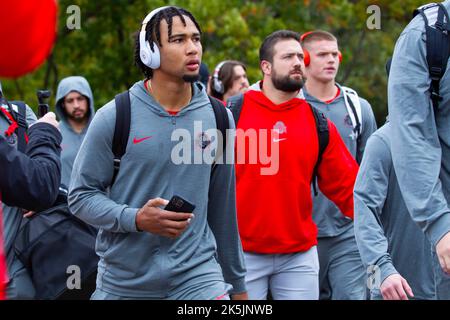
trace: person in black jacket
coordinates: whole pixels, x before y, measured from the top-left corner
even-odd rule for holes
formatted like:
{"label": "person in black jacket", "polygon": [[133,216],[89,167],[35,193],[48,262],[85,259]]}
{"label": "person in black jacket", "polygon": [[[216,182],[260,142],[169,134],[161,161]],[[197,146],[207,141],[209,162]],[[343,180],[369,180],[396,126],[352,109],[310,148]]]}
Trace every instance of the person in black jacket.
{"label": "person in black jacket", "polygon": [[[33,298],[34,290],[26,270],[15,257],[12,247],[14,242],[15,235],[22,219],[23,209],[38,211],[46,209],[52,206],[57,197],[61,178],[60,145],[62,139],[54,113],[49,113],[31,125],[28,131],[29,141],[24,154],[17,150],[17,132],[11,134],[10,129],[14,127],[14,121],[8,117],[7,103],[0,105],[1,110],[0,125],[0,205],[1,213],[0,222],[5,229],[0,229],[0,253],[6,256],[9,277],[0,274],[0,282],[9,279],[8,286],[8,298]],[[30,124],[36,119],[31,109],[27,108],[27,120]],[[5,283],[0,283],[1,287]]]}
{"label": "person in black jacket", "polygon": [[[7,206],[12,206],[26,208],[30,210],[40,210],[51,206],[54,202],[58,193],[61,167],[59,159],[61,136],[57,128],[58,124],[52,112],[41,119],[29,129],[29,141],[26,154],[22,153],[8,143],[4,137],[0,134],[0,223],[3,224],[3,219],[2,200]],[[0,225],[0,301],[6,296],[4,291],[8,279],[6,267],[6,254],[3,245],[3,230],[2,225]]]}
{"label": "person in black jacket", "polygon": [[36,211],[45,209],[51,206],[57,198],[60,181],[60,176],[61,166],[59,157],[60,153],[61,134],[57,128],[58,126],[54,113],[48,113],[29,128],[29,141],[25,155],[13,147],[9,145],[4,137],[0,134],[0,191],[2,195],[2,202],[9,206],[13,206]]}

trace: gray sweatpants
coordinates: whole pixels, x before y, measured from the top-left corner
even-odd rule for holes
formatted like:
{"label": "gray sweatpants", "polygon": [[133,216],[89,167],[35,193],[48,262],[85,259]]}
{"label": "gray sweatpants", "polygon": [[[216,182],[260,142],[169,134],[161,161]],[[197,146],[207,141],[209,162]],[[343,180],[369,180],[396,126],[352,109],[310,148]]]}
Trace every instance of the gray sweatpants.
{"label": "gray sweatpants", "polygon": [[366,277],[366,271],[363,265],[354,235],[354,229],[353,227],[340,235],[335,237],[324,237],[318,239],[318,251],[320,267],[319,277],[320,287],[320,300],[365,300],[367,295]]}
{"label": "gray sweatpants", "polygon": [[252,300],[266,300],[269,290],[274,300],[317,300],[319,295],[318,276],[319,266],[316,247],[315,246],[305,252],[289,254],[258,254],[245,252],[244,255],[247,271],[246,278],[245,277],[249,298]]}

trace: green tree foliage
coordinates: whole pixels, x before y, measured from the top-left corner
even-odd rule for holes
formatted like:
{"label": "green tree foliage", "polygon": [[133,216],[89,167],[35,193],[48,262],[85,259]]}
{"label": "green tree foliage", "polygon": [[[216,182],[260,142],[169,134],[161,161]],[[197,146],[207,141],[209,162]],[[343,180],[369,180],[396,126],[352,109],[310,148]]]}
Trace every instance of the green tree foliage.
{"label": "green tree foliage", "polygon": [[[181,6],[191,11],[199,22],[203,32],[204,61],[212,72],[217,63],[225,59],[240,60],[247,64],[250,82],[255,82],[261,77],[258,55],[259,47],[265,36],[278,29],[291,29],[301,33],[319,28],[337,35],[344,58],[337,81],[354,88],[372,104],[379,123],[383,123],[386,112],[386,83],[385,62],[392,53],[397,37],[411,18],[413,9],[425,2],[417,0],[392,0],[370,1],[336,0],[276,0],[254,1],[237,0],[219,1],[184,0],[172,1],[146,0],[59,0],[59,20],[57,41],[52,55],[45,64],[33,73],[16,80],[2,80],[5,93],[10,99],[23,99],[33,106],[37,105],[35,93],[38,88],[50,88],[54,95],[59,80],[70,75],[82,75],[87,78],[93,89],[96,107],[99,108],[142,77],[134,63],[134,33],[139,29],[141,21],[153,8],[169,4]],[[81,29],[68,30],[66,23],[71,14],[65,11],[71,5],[77,5],[81,10]],[[371,14],[367,12],[368,6],[374,4],[381,8],[381,29],[370,30],[366,23]]]}

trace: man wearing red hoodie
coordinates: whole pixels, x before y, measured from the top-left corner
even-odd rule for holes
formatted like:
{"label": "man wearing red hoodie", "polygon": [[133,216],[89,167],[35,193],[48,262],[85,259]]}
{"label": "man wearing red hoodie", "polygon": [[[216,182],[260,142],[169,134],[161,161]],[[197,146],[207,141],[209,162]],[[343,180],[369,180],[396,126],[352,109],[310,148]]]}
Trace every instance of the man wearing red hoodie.
{"label": "man wearing red hoodie", "polygon": [[[311,183],[319,152],[319,136],[312,107],[304,100],[297,97],[305,81],[304,72],[303,52],[300,43],[300,35],[294,31],[283,30],[272,33],[265,39],[260,49],[260,66],[263,73],[263,80],[244,94],[242,107],[237,125],[237,147],[236,176],[238,225],[245,255],[247,271],[246,282],[250,299],[265,299],[269,289],[274,299],[318,299],[319,293],[318,273],[319,267],[317,252],[317,228],[312,219]],[[318,185],[323,193],[338,206],[344,215],[353,218],[353,187],[357,172],[358,165],[347,150],[334,124],[328,120],[328,141],[317,169]],[[258,139],[259,153],[271,151],[272,167],[277,169],[268,171],[266,158],[260,157],[257,162],[243,163],[239,141],[240,132],[257,132],[253,137]],[[246,144],[244,152],[245,156],[251,158],[255,150]],[[262,147],[267,142],[271,147]]]}

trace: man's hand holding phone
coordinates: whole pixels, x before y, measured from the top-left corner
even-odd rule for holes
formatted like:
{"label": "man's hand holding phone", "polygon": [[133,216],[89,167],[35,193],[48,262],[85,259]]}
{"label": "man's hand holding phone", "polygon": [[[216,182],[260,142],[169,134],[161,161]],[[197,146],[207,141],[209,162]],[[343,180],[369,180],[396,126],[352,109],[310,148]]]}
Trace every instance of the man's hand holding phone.
{"label": "man's hand holding phone", "polygon": [[[165,210],[160,208],[162,206],[168,206],[170,201],[160,198],[156,198],[148,201],[138,212],[136,216],[136,226],[138,230],[149,232],[153,234],[168,237],[174,239],[178,237],[186,230],[195,214],[187,212],[178,212]],[[171,198],[171,204],[172,204],[174,198]],[[192,212],[195,206],[191,206]],[[181,199],[178,196],[177,199]]]}

